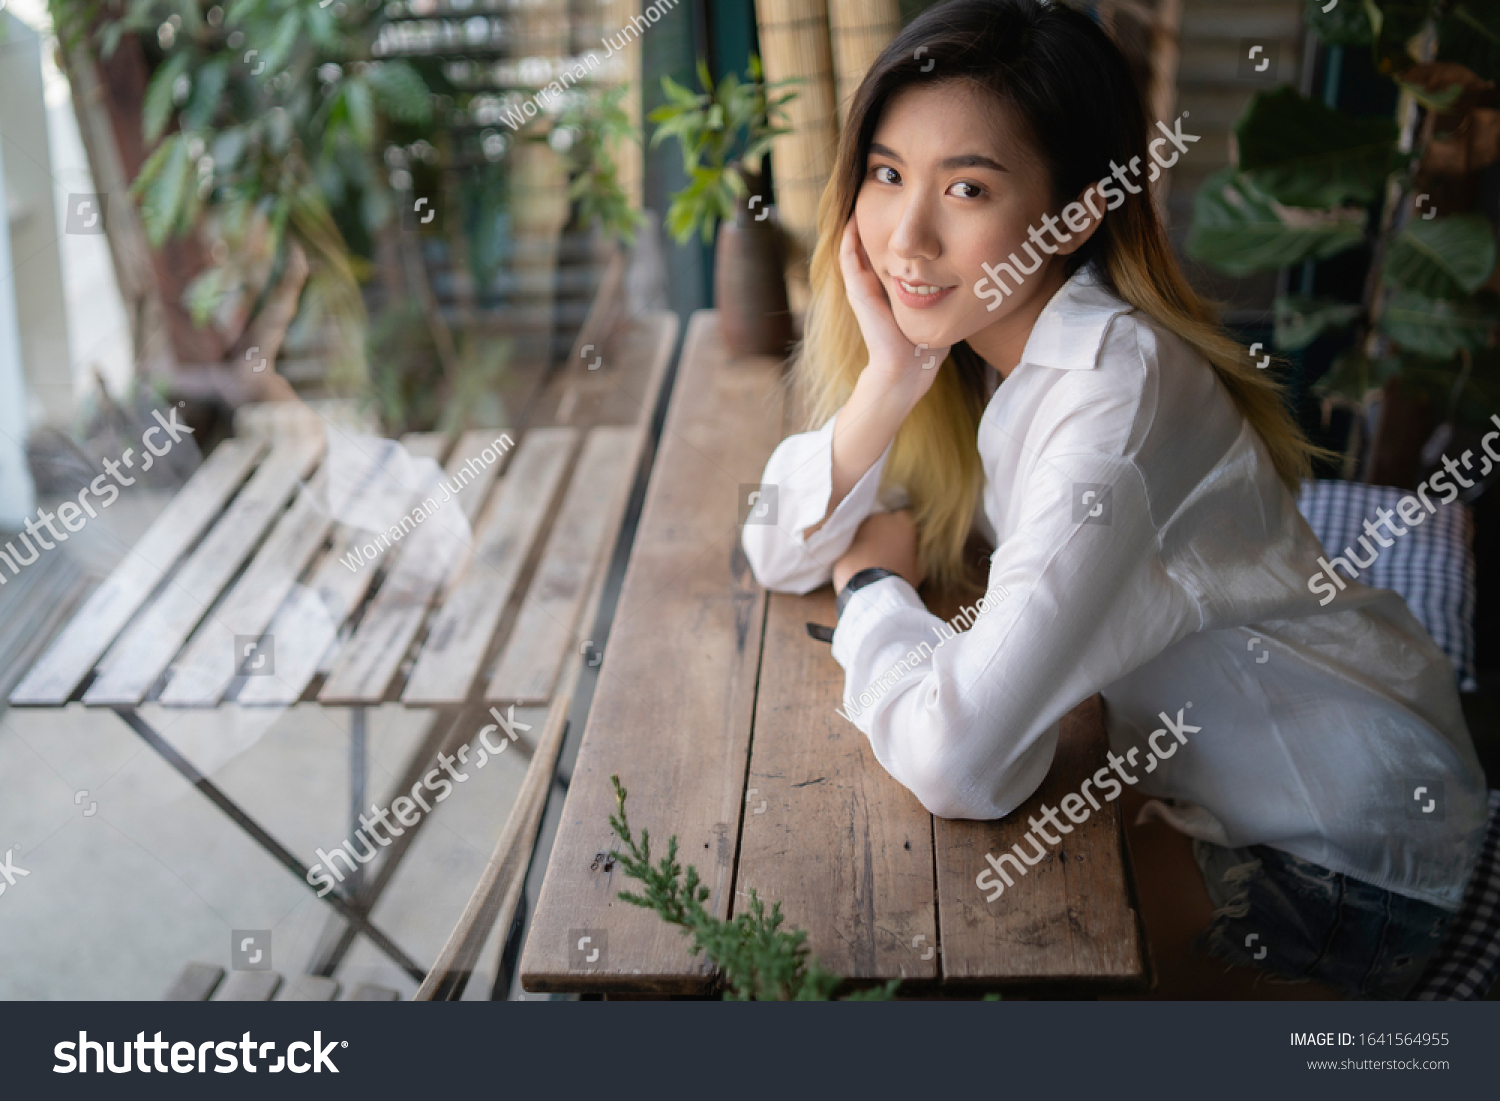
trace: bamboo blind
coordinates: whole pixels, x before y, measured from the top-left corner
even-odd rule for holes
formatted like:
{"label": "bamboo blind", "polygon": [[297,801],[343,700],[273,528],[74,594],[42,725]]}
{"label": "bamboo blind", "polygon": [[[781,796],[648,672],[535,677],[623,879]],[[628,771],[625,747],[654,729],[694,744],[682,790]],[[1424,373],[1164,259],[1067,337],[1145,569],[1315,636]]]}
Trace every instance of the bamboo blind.
{"label": "bamboo blind", "polygon": [[900,30],[901,24],[898,0],[828,0],[832,58],[836,80],[836,99],[840,129],[844,125],[852,98],[871,63]]}
{"label": "bamboo blind", "polygon": [[[641,133],[643,125],[640,37],[632,33],[623,51],[618,50],[603,64],[612,67],[619,63],[618,74],[610,73],[599,79],[609,84],[624,83],[628,90],[621,105],[627,113],[636,132]],[[643,143],[619,141],[611,145],[609,150],[619,168],[619,180],[634,207],[643,206]],[[631,16],[641,16],[643,0],[604,0],[602,7],[604,18],[604,36],[614,41],[623,30],[631,25]],[[602,44],[596,44],[601,56],[605,50]]]}
{"label": "bamboo blind", "polygon": [[[1133,69],[1144,68],[1147,75],[1142,92],[1145,106],[1152,120],[1170,121],[1175,117],[1176,87],[1180,56],[1180,33],[1182,0],[1099,0],[1098,13],[1104,26],[1126,52]],[[1136,24],[1147,42],[1145,58],[1134,56],[1123,23],[1126,19]],[[1164,170],[1153,185],[1153,197],[1163,212],[1170,188],[1171,170]]]}
{"label": "bamboo blind", "polygon": [[816,214],[819,198],[831,172],[838,134],[827,0],[756,0],[757,23],[766,77],[769,82],[796,77],[802,80],[795,88],[799,95],[787,105],[787,120],[793,131],[777,138],[773,147],[778,211],[782,225],[810,251],[816,235]]}

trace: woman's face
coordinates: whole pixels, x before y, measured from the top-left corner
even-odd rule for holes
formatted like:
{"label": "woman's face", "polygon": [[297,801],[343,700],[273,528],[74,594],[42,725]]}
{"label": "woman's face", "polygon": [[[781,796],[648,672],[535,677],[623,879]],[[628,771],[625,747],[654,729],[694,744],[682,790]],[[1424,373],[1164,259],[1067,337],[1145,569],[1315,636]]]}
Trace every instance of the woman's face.
{"label": "woman's face", "polygon": [[[1085,238],[1052,220],[1059,234],[1072,237],[1064,245],[1048,231],[1044,218],[1053,211],[1048,174],[1006,108],[965,82],[953,81],[905,88],[890,100],[874,133],[855,212],[859,234],[872,267],[887,292],[897,324],[911,342],[941,348],[965,339],[983,357],[1006,372],[1016,361],[1038,313],[1065,280],[1062,257],[1080,246]],[[1028,268],[1035,263],[1023,246],[1040,239],[1032,248],[1044,264],[1017,282],[1004,271],[1005,294],[986,272],[1014,254]]]}

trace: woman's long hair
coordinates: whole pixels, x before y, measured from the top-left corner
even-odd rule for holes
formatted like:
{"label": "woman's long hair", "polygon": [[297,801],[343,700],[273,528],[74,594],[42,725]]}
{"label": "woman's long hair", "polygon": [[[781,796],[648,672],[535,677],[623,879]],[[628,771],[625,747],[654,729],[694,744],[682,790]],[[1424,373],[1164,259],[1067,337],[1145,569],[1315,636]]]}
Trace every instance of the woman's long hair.
{"label": "woman's long hair", "polygon": [[[1034,0],[956,0],[923,13],[893,40],[871,66],[853,99],[831,177],[819,202],[817,243],[811,262],[811,295],[805,331],[794,374],[813,424],[823,423],[847,401],[869,356],[847,297],[837,254],[843,228],[853,214],[876,124],[894,93],[910,85],[957,79],[970,82],[1010,108],[1050,173],[1055,212],[1112,171],[1111,165],[1150,164],[1146,115],[1126,60],[1104,32],[1086,16],[1058,2]],[[1118,296],[1187,342],[1210,363],[1237,406],[1264,441],[1280,478],[1294,494],[1319,451],[1303,438],[1274,380],[1254,367],[1244,347],[1223,330],[1212,307],[1192,290],[1180,272],[1147,186],[1106,215],[1089,242],[1064,260],[1068,277],[1094,258],[1105,281]],[[985,363],[961,341],[897,434],[883,479],[907,488],[919,530],[919,558],[925,573],[940,585],[965,585],[964,550],[984,478],[975,441],[985,402]]]}

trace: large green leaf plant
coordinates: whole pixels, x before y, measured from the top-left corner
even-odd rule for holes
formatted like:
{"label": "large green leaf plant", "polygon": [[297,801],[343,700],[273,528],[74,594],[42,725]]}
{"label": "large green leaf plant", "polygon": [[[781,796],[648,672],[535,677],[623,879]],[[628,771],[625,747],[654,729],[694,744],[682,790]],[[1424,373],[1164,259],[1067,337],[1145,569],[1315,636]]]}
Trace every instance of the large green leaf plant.
{"label": "large green leaf plant", "polygon": [[1283,353],[1300,350],[1325,333],[1354,328],[1354,342],[1317,386],[1329,400],[1360,404],[1371,390],[1396,375],[1433,395],[1448,411],[1449,420],[1481,421],[1500,407],[1500,355],[1495,348],[1500,301],[1492,289],[1496,260],[1495,228],[1483,213],[1438,210],[1427,190],[1458,193],[1449,183],[1499,160],[1500,0],[1342,1],[1325,12],[1324,0],[1305,0],[1309,27],[1327,43],[1372,50],[1377,69],[1397,82],[1400,92],[1397,120],[1353,119],[1286,86],[1255,96],[1234,129],[1231,165],[1207,179],[1198,194],[1187,252],[1228,275],[1240,276],[1334,256],[1364,246],[1373,257],[1364,295],[1358,304],[1290,295],[1275,302],[1275,344]]}

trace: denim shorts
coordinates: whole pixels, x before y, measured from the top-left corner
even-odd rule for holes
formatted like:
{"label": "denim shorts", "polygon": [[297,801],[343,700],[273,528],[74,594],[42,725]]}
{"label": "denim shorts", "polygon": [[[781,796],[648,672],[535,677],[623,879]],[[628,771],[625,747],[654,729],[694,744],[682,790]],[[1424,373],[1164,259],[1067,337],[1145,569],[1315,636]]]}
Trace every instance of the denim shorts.
{"label": "denim shorts", "polygon": [[1213,919],[1194,945],[1231,964],[1253,967],[1292,982],[1317,981],[1353,999],[1400,999],[1418,982],[1454,915],[1432,904],[1393,893],[1265,845],[1232,849],[1194,839],[1193,850],[1215,910]]}

